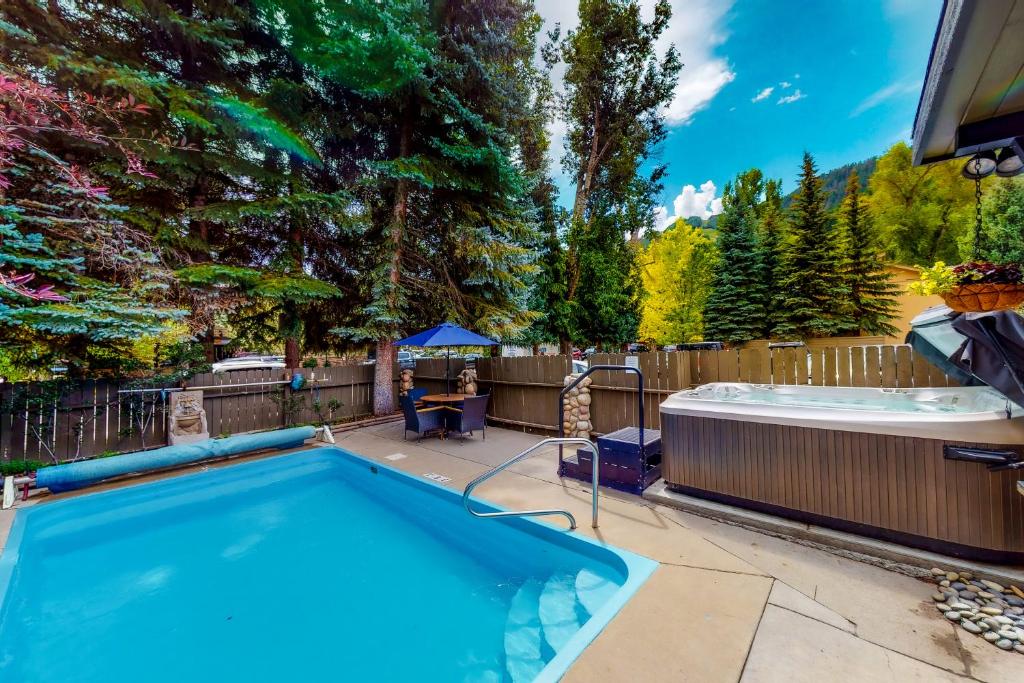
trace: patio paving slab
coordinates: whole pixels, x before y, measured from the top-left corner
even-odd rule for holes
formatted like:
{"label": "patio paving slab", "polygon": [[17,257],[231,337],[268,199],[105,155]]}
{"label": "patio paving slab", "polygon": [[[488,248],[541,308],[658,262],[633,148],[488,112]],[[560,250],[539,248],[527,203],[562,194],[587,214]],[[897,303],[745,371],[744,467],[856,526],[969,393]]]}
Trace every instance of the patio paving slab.
{"label": "patio paving slab", "polygon": [[691,681],[735,681],[739,677],[772,583],[770,578],[663,565],[631,599],[591,645],[584,651],[562,680],[568,683],[592,683],[596,681],[643,681],[647,683]]}
{"label": "patio paving slab", "polygon": [[851,633],[856,633],[856,625],[832,610],[777,579],[768,598],[769,603],[803,615],[829,625]]}
{"label": "patio paving slab", "polygon": [[865,641],[852,634],[791,611],[769,604],[762,617],[741,678],[742,683],[821,683],[827,681],[862,681],[904,683],[912,681],[932,682],[945,681],[964,681],[961,677],[923,662]]}
{"label": "patio paving slab", "polygon": [[934,588],[926,582],[804,545],[679,511],[682,522],[705,538],[780,580],[856,625],[856,636],[909,656],[922,658],[940,668],[965,675],[968,670],[956,641],[953,627],[934,607],[930,598]]}

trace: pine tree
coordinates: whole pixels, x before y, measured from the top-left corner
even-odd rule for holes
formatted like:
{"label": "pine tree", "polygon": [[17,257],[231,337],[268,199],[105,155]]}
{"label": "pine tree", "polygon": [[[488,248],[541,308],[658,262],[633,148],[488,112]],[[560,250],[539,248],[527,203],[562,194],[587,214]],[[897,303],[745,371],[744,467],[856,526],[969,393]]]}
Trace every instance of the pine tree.
{"label": "pine tree", "polygon": [[723,192],[723,211],[718,217],[718,243],[719,259],[715,269],[705,315],[705,336],[710,340],[739,343],[761,338],[765,335],[767,293],[764,288],[764,266],[757,239],[758,223],[758,206],[763,184],[760,171],[753,169],[738,176],[735,183],[727,185]]}
{"label": "pine tree", "polygon": [[764,336],[769,337],[776,336],[776,329],[782,320],[782,303],[783,253],[786,237],[786,222],[782,207],[781,181],[770,179],[764,183],[764,199],[759,208],[759,226],[757,239],[762,269],[761,281],[765,295],[765,304],[766,312]]}
{"label": "pine tree", "polygon": [[433,13],[418,0],[391,0],[383,3],[368,0],[327,6],[319,20],[325,39],[314,37],[296,47],[296,54],[323,80],[349,90],[353,133],[354,192],[359,210],[350,222],[343,249],[327,246],[335,264],[318,266],[328,279],[351,294],[351,308],[334,317],[332,330],[341,341],[372,343],[376,348],[374,411],[381,414],[392,411],[393,342],[402,336],[447,319],[494,336],[512,336],[529,323],[523,280],[532,268],[525,246],[534,240],[535,208],[530,197],[534,177],[519,164],[517,126],[530,115],[531,100],[523,90],[523,73],[531,67],[538,21],[529,2],[447,3]]}
{"label": "pine tree", "polygon": [[890,275],[885,269],[878,237],[860,194],[861,186],[858,175],[855,170],[849,175],[845,195],[839,210],[839,224],[848,245],[848,277],[852,322],[849,332],[853,334],[865,333],[871,335],[893,336],[898,331],[890,322],[898,315],[899,305],[896,299],[901,289],[892,282]]}
{"label": "pine tree", "polygon": [[805,151],[799,185],[791,209],[789,224],[789,239],[784,253],[783,266],[784,272],[781,282],[781,320],[774,331],[778,336],[802,338],[836,336],[851,327],[850,290],[847,279],[846,248],[839,231],[825,211],[825,196],[811,155]]}
{"label": "pine tree", "polygon": [[[283,112],[272,109],[275,82],[296,78],[303,84],[280,41],[273,38],[252,4],[219,0],[178,0],[141,4],[127,0],[87,3],[76,0],[65,3],[10,3],[0,6],[0,34],[4,35],[2,59],[36,68],[58,87],[105,94],[112,91],[125,94],[150,110],[144,123],[125,129],[125,137],[154,137],[153,144],[139,145],[139,160],[154,172],[150,175],[124,173],[107,145],[75,150],[77,157],[109,187],[109,196],[125,209],[119,217],[125,229],[148,238],[160,253],[162,264],[184,271],[163,295],[190,309],[190,325],[205,337],[211,357],[213,321],[247,306],[253,268],[265,274],[267,281],[258,291],[277,292],[290,273],[296,279],[283,289],[296,292],[309,279],[296,261],[291,226],[297,213],[316,216],[325,224],[345,201],[309,188],[296,173],[297,166],[321,164],[318,152],[302,135],[285,124]],[[290,312],[297,302],[269,298],[258,303]],[[285,338],[278,324],[275,334],[277,342]],[[239,269],[205,268],[209,263]],[[323,297],[323,286],[309,290]]]}

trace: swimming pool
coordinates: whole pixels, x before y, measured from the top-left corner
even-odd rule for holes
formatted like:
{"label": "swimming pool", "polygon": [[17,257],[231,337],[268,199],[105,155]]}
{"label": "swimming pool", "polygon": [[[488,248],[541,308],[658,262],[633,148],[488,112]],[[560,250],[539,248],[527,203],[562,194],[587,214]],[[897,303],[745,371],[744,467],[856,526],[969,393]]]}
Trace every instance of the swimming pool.
{"label": "swimming pool", "polygon": [[0,681],[165,681],[282,680],[526,682],[556,680],[655,569],[656,562],[526,518],[477,519],[464,512],[459,494],[331,446],[30,507],[17,513],[0,565]]}

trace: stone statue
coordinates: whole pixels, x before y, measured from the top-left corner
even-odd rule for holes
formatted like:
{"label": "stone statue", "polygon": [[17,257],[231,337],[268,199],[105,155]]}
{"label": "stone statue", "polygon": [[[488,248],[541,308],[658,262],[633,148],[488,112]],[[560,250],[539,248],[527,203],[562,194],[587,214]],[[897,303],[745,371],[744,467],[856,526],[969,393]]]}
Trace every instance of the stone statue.
{"label": "stone statue", "polygon": [[170,393],[170,404],[168,414],[168,445],[190,443],[210,438],[205,410],[203,408],[203,391],[181,391]]}

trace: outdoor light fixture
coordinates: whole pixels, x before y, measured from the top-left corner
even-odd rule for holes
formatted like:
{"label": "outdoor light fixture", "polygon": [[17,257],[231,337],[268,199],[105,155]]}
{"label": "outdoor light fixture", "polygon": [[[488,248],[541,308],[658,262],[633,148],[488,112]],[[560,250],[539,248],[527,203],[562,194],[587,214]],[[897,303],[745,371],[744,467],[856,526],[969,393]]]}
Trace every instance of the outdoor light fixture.
{"label": "outdoor light fixture", "polygon": [[1024,139],[1016,138],[1014,143],[1001,149],[997,158],[996,169],[997,175],[1001,177],[1011,177],[1021,173],[1024,169],[1024,159],[1022,159],[1022,147],[1024,147]]}
{"label": "outdoor light fixture", "polygon": [[965,164],[962,172],[963,176],[969,179],[975,180],[983,178],[989,175],[996,170],[997,163],[994,151],[987,150],[976,154]]}

